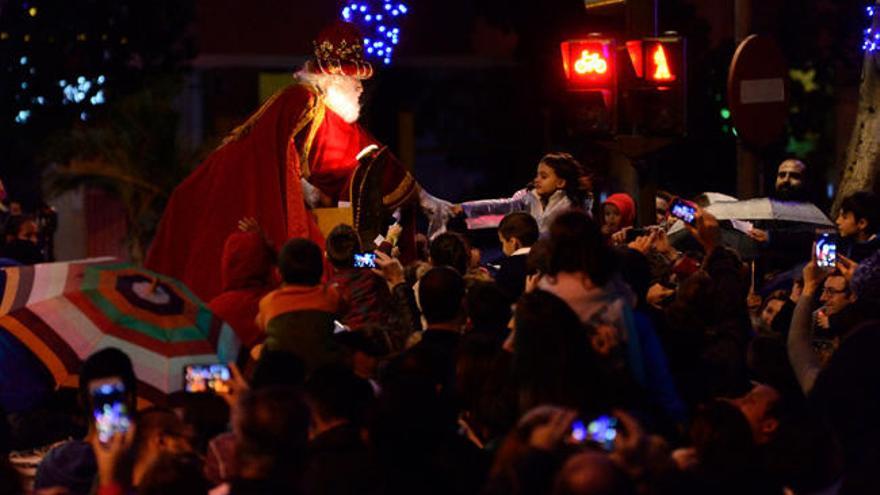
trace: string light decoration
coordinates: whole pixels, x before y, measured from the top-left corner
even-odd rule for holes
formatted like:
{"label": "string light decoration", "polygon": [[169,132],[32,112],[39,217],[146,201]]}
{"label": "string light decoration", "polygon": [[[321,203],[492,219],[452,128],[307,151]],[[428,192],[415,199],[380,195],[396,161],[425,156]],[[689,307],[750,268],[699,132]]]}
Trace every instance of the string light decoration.
{"label": "string light decoration", "polygon": [[344,6],[341,11],[341,18],[346,21],[354,23],[365,33],[364,44],[366,57],[381,60],[385,65],[390,64],[395,47],[399,42],[400,28],[398,24],[400,18],[408,13],[409,9],[406,4],[397,1],[381,0],[381,7],[376,7],[374,2],[363,0],[352,2]]}
{"label": "string light decoration", "polygon": [[880,48],[880,31],[875,31],[873,27],[873,22],[877,7],[870,5],[866,7],[866,11],[869,21],[869,27],[864,30],[864,38],[862,48],[865,51],[872,54]]}

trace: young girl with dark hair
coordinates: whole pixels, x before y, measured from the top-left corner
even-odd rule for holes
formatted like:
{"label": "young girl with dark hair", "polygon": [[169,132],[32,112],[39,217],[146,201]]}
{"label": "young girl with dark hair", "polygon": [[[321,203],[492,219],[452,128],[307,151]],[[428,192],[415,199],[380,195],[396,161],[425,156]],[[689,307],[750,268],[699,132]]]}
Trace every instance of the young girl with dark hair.
{"label": "young girl with dark hair", "polygon": [[592,196],[590,191],[589,178],[581,164],[571,155],[567,153],[556,152],[545,155],[539,162],[535,177],[529,186],[516,192],[512,197],[506,198],[465,202],[452,208],[455,213],[463,213],[469,218],[491,215],[503,215],[516,211],[527,211],[538,221],[540,235],[545,236],[553,219],[561,213],[573,209],[582,209],[589,213],[592,207]]}

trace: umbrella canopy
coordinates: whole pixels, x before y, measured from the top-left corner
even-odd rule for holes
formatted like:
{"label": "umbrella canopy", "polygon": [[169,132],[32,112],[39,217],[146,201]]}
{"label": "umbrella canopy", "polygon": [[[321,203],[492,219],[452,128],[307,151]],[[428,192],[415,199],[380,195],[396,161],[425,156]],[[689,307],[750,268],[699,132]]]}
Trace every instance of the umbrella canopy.
{"label": "umbrella canopy", "polygon": [[130,355],[137,376],[139,397],[153,403],[163,403],[183,390],[183,369],[185,365],[232,361],[237,358],[240,344],[232,328],[217,317],[181,282],[129,264],[106,259],[64,263],[52,263],[0,269],[0,326],[16,337],[42,361],[59,384],[75,386],[82,361],[99,349],[115,346]]}
{"label": "umbrella canopy", "polygon": [[817,207],[813,203],[780,201],[768,198],[757,198],[748,200],[732,202],[716,202],[707,207],[706,211],[713,214],[719,220],[769,220],[793,222],[831,227],[835,224]]}

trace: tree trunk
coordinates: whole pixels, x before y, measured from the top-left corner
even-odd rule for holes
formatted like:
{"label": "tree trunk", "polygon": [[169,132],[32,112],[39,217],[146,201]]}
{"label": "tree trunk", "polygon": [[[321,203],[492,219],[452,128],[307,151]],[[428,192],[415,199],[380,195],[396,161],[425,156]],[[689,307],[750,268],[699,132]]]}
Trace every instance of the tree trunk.
{"label": "tree trunk", "polygon": [[[865,50],[861,79],[857,117],[847,152],[845,166],[832,209],[832,215],[836,216],[843,199],[855,192],[865,190],[873,190],[876,182],[877,174],[880,169],[880,74],[878,74],[878,63],[880,63],[880,47],[876,52]],[[875,14],[872,23],[872,32],[877,33],[880,28],[880,0],[876,0]]]}

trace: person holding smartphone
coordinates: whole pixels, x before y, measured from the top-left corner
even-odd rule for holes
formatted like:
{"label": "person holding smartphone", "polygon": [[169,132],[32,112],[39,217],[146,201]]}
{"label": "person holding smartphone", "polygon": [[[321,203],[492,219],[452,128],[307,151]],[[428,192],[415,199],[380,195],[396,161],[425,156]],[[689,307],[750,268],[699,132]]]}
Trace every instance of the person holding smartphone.
{"label": "person holding smartphone", "polygon": [[340,322],[353,330],[369,325],[388,325],[389,309],[391,293],[384,279],[371,270],[376,267],[374,253],[363,253],[362,241],[355,229],[348,225],[340,224],[329,233],[326,240],[326,256],[333,268],[328,282],[339,292],[343,302],[343,310],[340,315]]}
{"label": "person holding smartphone", "polygon": [[[118,348],[107,348],[92,354],[84,363],[80,372],[79,401],[89,418],[88,432],[85,438],[66,442],[49,451],[37,468],[34,491],[57,487],[65,489],[72,495],[87,495],[91,491],[98,468],[93,442],[108,444],[114,433],[126,434],[134,419],[136,401],[137,381],[130,358]],[[103,414],[104,410],[113,412],[109,415]]]}

